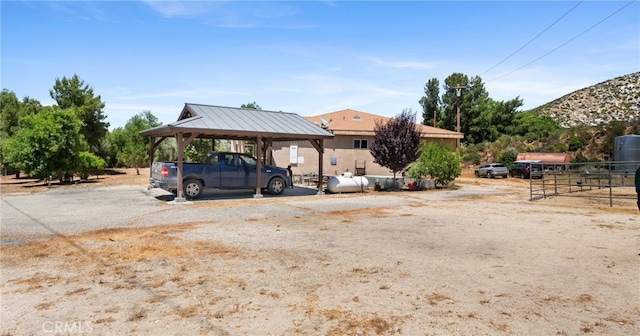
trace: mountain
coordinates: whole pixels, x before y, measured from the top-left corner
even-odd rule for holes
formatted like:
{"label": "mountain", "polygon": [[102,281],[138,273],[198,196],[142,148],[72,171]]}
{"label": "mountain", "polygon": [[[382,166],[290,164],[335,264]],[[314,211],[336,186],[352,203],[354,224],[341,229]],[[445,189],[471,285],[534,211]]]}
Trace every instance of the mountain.
{"label": "mountain", "polygon": [[559,122],[562,127],[569,127],[577,125],[588,125],[592,126],[609,123],[611,121],[629,121],[633,119],[640,119],[640,71],[606,81],[578,90],[529,111],[543,115],[548,116]]}

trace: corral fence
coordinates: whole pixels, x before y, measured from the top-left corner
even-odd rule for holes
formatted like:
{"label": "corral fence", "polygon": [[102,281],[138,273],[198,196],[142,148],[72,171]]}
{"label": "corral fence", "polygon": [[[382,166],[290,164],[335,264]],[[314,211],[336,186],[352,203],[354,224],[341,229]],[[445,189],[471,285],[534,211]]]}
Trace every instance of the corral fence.
{"label": "corral fence", "polygon": [[635,184],[635,173],[640,165],[640,161],[606,161],[602,162],[549,164],[545,163],[531,163],[529,180],[530,184],[530,202],[543,198],[560,196],[590,198],[598,198],[609,199],[609,205],[613,207],[613,199],[636,199]]}

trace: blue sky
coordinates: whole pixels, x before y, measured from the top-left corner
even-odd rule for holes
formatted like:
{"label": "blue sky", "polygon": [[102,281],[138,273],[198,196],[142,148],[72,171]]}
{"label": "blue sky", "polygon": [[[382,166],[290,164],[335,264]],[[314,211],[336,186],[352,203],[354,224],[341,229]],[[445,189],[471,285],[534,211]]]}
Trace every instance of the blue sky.
{"label": "blue sky", "polygon": [[530,109],[581,88],[640,70],[640,3],[625,1],[445,1],[293,1],[289,2],[245,1],[1,1],[1,85],[21,97],[27,96],[40,100],[45,106],[55,104],[48,94],[57,78],[79,76],[103,99],[110,128],[123,126],[134,115],[149,109],[164,124],[175,121],[185,102],[230,106],[256,101],[263,109],[294,112],[304,116],[316,115],[349,108],[390,117],[397,115],[405,108],[413,108],[421,122],[420,100],[427,80],[436,77],[443,84],[446,77],[455,72],[481,76],[491,97],[498,100],[509,100],[518,96],[524,100],[524,109]]}

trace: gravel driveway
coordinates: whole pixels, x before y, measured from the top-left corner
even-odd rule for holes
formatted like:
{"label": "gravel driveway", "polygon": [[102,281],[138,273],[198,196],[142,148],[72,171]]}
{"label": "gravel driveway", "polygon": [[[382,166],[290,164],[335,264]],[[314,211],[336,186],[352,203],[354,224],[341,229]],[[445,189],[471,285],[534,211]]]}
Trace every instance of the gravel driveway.
{"label": "gravel driveway", "polygon": [[[263,199],[254,199],[252,190],[232,191],[208,191],[202,199],[184,204],[171,203],[173,196],[165,191],[158,189],[149,189],[139,186],[123,185],[93,188],[81,187],[37,193],[25,193],[9,194],[0,196],[2,207],[0,247],[27,241],[44,239],[51,235],[63,235],[112,228],[164,225],[198,221],[223,222],[231,220],[256,219],[277,217],[302,216],[317,212],[360,209],[370,207],[383,197],[379,194],[369,196],[353,194],[349,195],[316,195],[316,189],[300,187],[288,189],[280,196],[264,195]],[[385,200],[385,206],[399,206],[406,203],[400,198],[392,197]]]}
{"label": "gravel driveway", "polygon": [[637,209],[631,200],[623,200],[615,209],[599,199],[550,198],[534,202],[527,201],[528,189],[524,181],[460,179],[458,190],[332,195],[316,195],[313,189],[295,188],[280,196],[254,199],[252,192],[209,192],[203,200],[181,205],[172,204],[170,194],[137,186],[74,187],[31,194],[1,194],[2,216],[0,331],[2,335],[47,334],[55,324],[97,335],[447,335],[625,335],[638,334],[638,248],[640,240]]}

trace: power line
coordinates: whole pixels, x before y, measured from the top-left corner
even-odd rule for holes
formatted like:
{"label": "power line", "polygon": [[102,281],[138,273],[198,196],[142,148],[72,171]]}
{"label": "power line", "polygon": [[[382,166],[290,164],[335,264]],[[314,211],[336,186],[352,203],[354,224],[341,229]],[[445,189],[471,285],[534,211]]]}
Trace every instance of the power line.
{"label": "power line", "polygon": [[505,77],[514,73],[536,62],[554,52],[568,44],[586,33],[618,13],[633,3],[638,0],[632,0],[614,12],[585,30],[562,44],[539,57],[528,63],[522,66],[503,75],[493,79],[487,82],[494,81]]}
{"label": "power line", "polygon": [[552,27],[567,15],[571,12],[583,2],[583,0],[581,0],[575,5],[550,25],[537,35],[522,46],[511,54],[490,68],[479,75],[482,76],[500,65],[509,59],[527,46],[534,41]]}

